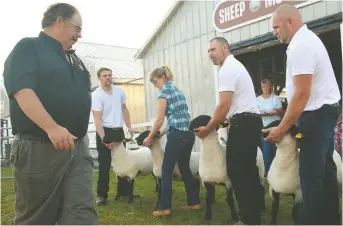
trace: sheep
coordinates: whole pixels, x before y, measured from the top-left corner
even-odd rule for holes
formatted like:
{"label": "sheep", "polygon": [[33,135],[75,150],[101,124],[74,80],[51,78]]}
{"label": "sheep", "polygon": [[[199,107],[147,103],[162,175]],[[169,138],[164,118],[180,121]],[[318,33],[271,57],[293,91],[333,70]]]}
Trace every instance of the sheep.
{"label": "sheep", "polygon": [[[162,166],[164,155],[164,153],[161,147],[160,140],[160,132],[157,132],[150,147],[152,157],[153,165],[153,174],[156,180],[156,183],[158,195],[158,200],[160,199],[161,191],[161,184]],[[199,193],[200,191],[200,182],[198,177],[197,177],[199,170],[199,156],[200,156],[198,152],[192,152],[190,158],[190,168],[192,173],[195,177],[197,182],[197,190],[193,192]],[[138,145],[143,145],[143,142],[145,138],[149,135],[150,132],[151,131],[147,130],[143,132],[137,137],[135,139]],[[179,169],[177,164],[176,164],[174,169],[173,178],[177,178],[182,179],[181,176]]]}
{"label": "sheep", "polygon": [[[226,129],[220,131],[218,135],[215,130],[210,131],[208,136],[200,140],[200,151],[199,174],[206,192],[206,203],[205,220],[210,221],[212,218],[212,211],[211,206],[214,201],[215,191],[215,185],[224,185],[227,191],[227,195],[226,199],[231,211],[231,216],[232,220],[236,221],[240,220],[234,207],[233,192],[231,181],[228,176],[227,172],[226,161],[226,149],[227,129]],[[207,125],[211,118],[210,116],[206,115],[200,115],[193,119],[190,124],[189,129],[193,131],[196,128]],[[264,165],[261,151],[258,147],[258,152],[257,159],[259,171],[262,171],[263,173],[259,173],[260,175],[261,182],[262,186],[263,184],[264,171]],[[226,127],[229,125],[226,123],[221,123],[220,127]]]}
{"label": "sheep", "polygon": [[129,196],[129,203],[132,203],[134,197],[133,192],[134,184],[134,180],[136,176],[141,176],[145,175],[152,174],[153,168],[150,148],[146,147],[142,147],[137,150],[126,151],[126,149],[123,143],[125,139],[119,131],[112,130],[104,136],[103,143],[109,143],[116,142],[112,151],[112,160],[111,164],[113,169],[117,176],[118,182],[117,196],[116,196],[115,200],[117,200],[122,196]]}
{"label": "sheep", "polygon": [[[300,185],[299,166],[299,154],[301,150],[297,149],[296,135],[299,135],[299,131],[294,124],[288,131],[282,139],[276,144],[277,148],[276,154],[271,164],[270,169],[268,173],[267,178],[269,185],[269,194],[272,200],[272,218],[270,224],[276,224],[279,207],[279,200],[280,194],[284,194],[288,195],[293,196],[294,202],[292,211],[292,215],[294,223],[296,224],[298,219],[297,216],[302,200],[302,194]],[[337,177],[340,185],[342,180],[341,171],[341,160],[339,155],[334,150],[333,158],[335,162],[337,169]],[[281,120],[276,121],[271,123],[264,128],[276,127],[280,124]],[[266,137],[267,133],[262,136]]]}
{"label": "sheep", "polygon": [[336,165],[337,169],[337,179],[339,187],[339,190],[341,194],[342,192],[342,160],[340,156],[336,150],[334,150],[333,157],[333,159]]}

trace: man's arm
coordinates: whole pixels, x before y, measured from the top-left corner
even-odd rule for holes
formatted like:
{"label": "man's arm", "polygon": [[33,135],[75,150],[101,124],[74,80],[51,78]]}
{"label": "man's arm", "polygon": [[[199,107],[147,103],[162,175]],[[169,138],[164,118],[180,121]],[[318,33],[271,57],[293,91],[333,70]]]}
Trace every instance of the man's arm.
{"label": "man's arm", "polygon": [[286,111],[282,121],[281,122],[279,126],[281,130],[281,131],[286,132],[291,126],[291,125],[295,124],[297,120],[303,111],[309,99],[310,94],[311,90],[312,75],[310,74],[303,74],[301,75],[297,75],[293,76],[294,92]]}
{"label": "man's arm", "polygon": [[124,121],[128,129],[130,130],[131,128],[130,116],[129,111],[126,105],[126,103],[125,103],[123,104],[122,105],[122,112]]}
{"label": "man's arm", "polygon": [[96,130],[101,139],[103,139],[105,135],[101,119],[102,113],[101,111],[92,111],[93,115],[94,122],[96,129]]}
{"label": "man's arm", "polygon": [[13,94],[14,97],[17,101],[20,107],[27,116],[36,124],[46,132],[47,132],[52,129],[58,127],[58,124],[54,121],[50,115],[43,106],[41,102],[34,91],[31,89],[23,89]]}
{"label": "man's arm", "polygon": [[233,92],[231,91],[225,91],[219,93],[219,103],[216,108],[213,115],[212,116],[210,121],[206,127],[210,130],[216,129],[219,124],[223,121],[224,121],[229,110],[230,109],[233,96]]}

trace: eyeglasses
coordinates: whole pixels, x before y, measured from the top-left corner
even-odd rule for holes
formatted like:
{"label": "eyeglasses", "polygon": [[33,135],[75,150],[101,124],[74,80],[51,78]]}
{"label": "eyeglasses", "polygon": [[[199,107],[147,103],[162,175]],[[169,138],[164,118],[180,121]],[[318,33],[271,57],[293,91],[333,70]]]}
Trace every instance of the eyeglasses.
{"label": "eyeglasses", "polygon": [[76,27],[77,31],[80,32],[82,31],[82,27],[79,25],[67,19],[67,21],[71,24]]}
{"label": "eyeglasses", "polygon": [[152,80],[151,83],[153,83],[155,86],[158,80],[157,78],[156,80]]}

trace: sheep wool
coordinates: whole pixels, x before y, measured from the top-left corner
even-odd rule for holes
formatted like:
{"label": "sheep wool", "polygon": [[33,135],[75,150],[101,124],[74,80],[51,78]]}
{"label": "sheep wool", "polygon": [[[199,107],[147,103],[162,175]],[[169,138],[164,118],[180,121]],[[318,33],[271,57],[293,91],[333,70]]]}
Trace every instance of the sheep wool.
{"label": "sheep wool", "polygon": [[200,140],[200,153],[199,170],[199,174],[203,182],[214,183],[219,184],[224,183],[227,189],[231,187],[231,182],[228,177],[227,173],[226,164],[226,151],[224,146],[220,145],[216,131],[212,130],[208,136]]}
{"label": "sheep wool", "polygon": [[273,190],[278,193],[289,194],[295,194],[299,192],[300,188],[299,165],[299,154],[297,150],[295,138],[288,133],[283,137],[277,145],[277,149],[276,153],[269,170],[267,178],[268,178],[268,182]]}
{"label": "sheep wool", "polygon": [[130,179],[134,179],[138,175],[145,175],[153,173],[153,165],[150,148],[146,147],[142,147],[137,150],[127,151],[122,143],[117,143],[115,147],[114,146],[112,161],[113,171],[120,177],[127,177]]}

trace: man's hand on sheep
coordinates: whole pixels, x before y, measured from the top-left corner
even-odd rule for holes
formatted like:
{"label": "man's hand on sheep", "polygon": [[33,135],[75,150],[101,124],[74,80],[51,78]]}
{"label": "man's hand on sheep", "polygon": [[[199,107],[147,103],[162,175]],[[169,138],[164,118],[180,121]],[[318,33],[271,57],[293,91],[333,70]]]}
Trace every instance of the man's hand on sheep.
{"label": "man's hand on sheep", "polygon": [[57,150],[61,150],[68,151],[73,150],[75,149],[74,140],[78,139],[76,138],[78,137],[73,136],[67,129],[61,126],[57,125],[57,126],[47,130],[46,132],[47,132],[49,138],[54,146]]}
{"label": "man's hand on sheep", "polygon": [[266,129],[262,129],[262,133],[266,136],[263,140],[274,143],[278,143],[285,134],[279,127],[273,127]]}
{"label": "man's hand on sheep", "polygon": [[194,131],[196,136],[197,136],[201,139],[206,138],[204,137],[208,136],[209,132],[210,132],[208,128],[206,126],[202,126],[202,127],[197,128],[192,131]]}
{"label": "man's hand on sheep", "polygon": [[113,142],[108,144],[104,143],[104,144],[106,147],[112,151],[114,151],[114,148],[113,150],[115,143]]}

